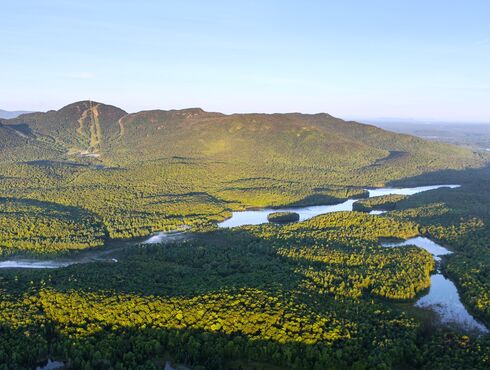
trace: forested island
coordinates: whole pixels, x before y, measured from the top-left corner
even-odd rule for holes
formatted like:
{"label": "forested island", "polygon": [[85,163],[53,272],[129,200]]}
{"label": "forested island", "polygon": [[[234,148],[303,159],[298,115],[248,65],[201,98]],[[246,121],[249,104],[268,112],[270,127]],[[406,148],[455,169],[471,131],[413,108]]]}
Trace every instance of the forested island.
{"label": "forested island", "polygon": [[[425,236],[451,249],[438,268],[455,283],[465,308],[482,323],[490,327],[490,154],[385,131],[375,127],[338,119],[326,114],[220,114],[197,109],[147,111],[129,114],[114,106],[84,100],[47,113],[29,113],[0,121],[0,261],[67,259],[78,253],[104,252],[107,258],[52,269],[0,268],[0,369],[32,369],[48,359],[60,360],[67,369],[161,369],[167,361],[194,369],[487,369],[490,365],[490,334],[439,323],[433,311],[413,306],[413,302],[428,291],[437,264],[428,252],[414,246],[384,248],[380,242]],[[282,208],[340,204],[352,198],[354,212],[334,212],[298,222],[298,213],[272,215],[270,224],[224,228],[216,226],[235,212],[260,207]],[[438,184],[460,184],[458,188],[442,188],[411,195],[391,195],[368,198],[368,189],[380,187],[409,187]],[[185,230],[186,238],[151,244],[142,243],[155,232]],[[367,214],[373,210],[389,210],[383,215]]]}
{"label": "forested island", "polygon": [[286,223],[299,221],[300,217],[298,213],[294,212],[274,212],[268,215],[268,220],[269,222],[280,223]]}

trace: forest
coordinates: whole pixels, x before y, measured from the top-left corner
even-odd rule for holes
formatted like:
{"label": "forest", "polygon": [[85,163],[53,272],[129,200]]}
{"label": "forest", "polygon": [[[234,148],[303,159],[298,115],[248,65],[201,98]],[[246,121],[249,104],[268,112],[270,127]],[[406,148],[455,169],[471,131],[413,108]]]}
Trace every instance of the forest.
{"label": "forest", "polygon": [[[456,364],[472,364],[474,368],[485,368],[488,358],[487,337],[469,337],[439,328],[428,334],[417,316],[389,302],[409,299],[428,286],[428,275],[434,268],[433,260],[427,252],[416,248],[382,248],[375,241],[380,237],[401,238],[417,234],[416,225],[360,213],[334,213],[305,222],[284,226],[268,225],[199,232],[190,240],[178,244],[142,245],[119,250],[117,264],[101,263],[78,265],[56,270],[2,270],[1,275],[3,331],[1,349],[4,362],[25,369],[36,360],[47,356],[69,360],[67,364],[73,368],[156,369],[164,358],[201,368],[268,368],[274,366],[299,369],[386,368],[409,365],[418,368],[450,368]],[[449,343],[454,350],[444,358],[433,358],[439,347]],[[377,228],[365,228],[365,222],[376,224]],[[25,351],[26,345],[37,350]]]}
{"label": "forest", "polygon": [[375,210],[386,211],[390,211],[395,209],[397,203],[407,198],[407,196],[401,195],[386,195],[388,196],[371,197],[373,198],[363,199],[359,200],[354,203],[353,208],[354,210],[364,212],[369,212]]}
{"label": "forest", "polygon": [[[92,262],[55,269],[0,269],[0,369],[33,369],[48,358],[63,361],[67,369],[161,369],[167,360],[194,369],[485,369],[490,367],[490,334],[476,335],[451,326],[437,325],[433,312],[412,306],[416,299],[427,292],[436,264],[431,254],[417,247],[383,248],[380,242],[426,236],[452,250],[439,267],[456,283],[463,302],[473,316],[490,326],[490,154],[391,133],[369,126],[321,115],[226,115],[194,109],[177,111],[149,111],[130,114],[102,103],[78,102],[56,111],[29,114],[0,122],[0,255],[2,260],[29,258],[54,259],[89,250],[104,250],[116,241],[137,238],[107,252],[116,262]],[[216,226],[236,211],[265,207],[324,205],[339,203],[355,197],[354,212],[327,213],[300,223],[251,225],[226,230]],[[399,187],[459,183],[458,189],[440,189],[409,196],[386,196],[367,199],[367,188],[386,186]],[[160,231],[185,230],[188,237],[175,243],[141,244],[141,238]],[[370,210],[390,210],[382,215],[369,215]]]}

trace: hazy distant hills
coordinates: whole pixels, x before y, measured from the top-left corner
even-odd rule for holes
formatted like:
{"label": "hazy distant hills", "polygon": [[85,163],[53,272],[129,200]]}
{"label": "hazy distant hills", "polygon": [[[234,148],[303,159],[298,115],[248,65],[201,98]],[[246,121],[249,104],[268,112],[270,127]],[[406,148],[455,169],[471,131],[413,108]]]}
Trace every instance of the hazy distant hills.
{"label": "hazy distant hills", "polygon": [[451,122],[447,123],[443,122],[428,122],[412,121],[408,123],[401,121],[390,121],[389,120],[376,122],[365,121],[387,130],[414,135],[429,140],[436,141],[440,141],[452,144],[468,146],[476,150],[486,150],[490,149],[490,123],[463,123]]}
{"label": "hazy distant hills", "polygon": [[8,138],[9,146],[16,146],[19,141],[24,143],[29,140],[49,149],[62,152],[64,158],[95,157],[112,164],[126,165],[130,163],[168,158],[182,158],[198,160],[209,160],[248,165],[296,167],[322,169],[326,171],[377,170],[384,165],[399,170],[405,166],[417,172],[429,169],[463,166],[474,160],[473,153],[469,150],[445,144],[430,142],[412,136],[393,133],[368,125],[340,120],[327,114],[226,114],[206,112],[198,108],[179,110],[153,110],[129,114],[117,107],[96,102],[82,101],[68,105],[57,111],[24,114],[20,117],[3,121],[4,127],[0,134]]}
{"label": "hazy distant hills", "polygon": [[27,111],[8,111],[0,109],[0,119],[8,119],[15,118],[22,114],[29,113],[31,112]]}

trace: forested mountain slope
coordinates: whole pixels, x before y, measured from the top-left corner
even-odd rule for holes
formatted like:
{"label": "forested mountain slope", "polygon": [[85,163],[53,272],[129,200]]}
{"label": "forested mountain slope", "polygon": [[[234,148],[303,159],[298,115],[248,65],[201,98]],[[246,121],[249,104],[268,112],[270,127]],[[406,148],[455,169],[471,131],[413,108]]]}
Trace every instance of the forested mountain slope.
{"label": "forested mountain slope", "polygon": [[63,153],[52,144],[44,142],[33,137],[27,125],[6,125],[2,124],[2,120],[0,120],[0,162],[15,162],[28,160],[47,159],[60,156]]}
{"label": "forested mountain slope", "polygon": [[97,153],[104,142],[114,136],[117,131],[118,127],[117,121],[127,113],[122,110],[113,106],[87,101],[83,101],[66,106],[57,111],[51,111],[44,113],[37,112],[23,115],[17,118],[6,121],[9,124],[20,124],[28,126],[35,136],[39,139],[43,139],[62,146],[71,152],[77,152],[84,151]]}
{"label": "forested mountain slope", "polygon": [[100,103],[84,101],[71,104],[57,111],[27,114],[15,119],[5,121],[7,125],[20,124],[28,126],[37,137],[48,138],[61,145],[70,153],[85,152],[100,153],[103,159],[123,163],[174,156],[190,157],[198,159],[216,159],[247,163],[253,159],[266,163],[279,163],[290,166],[311,166],[321,168],[331,168],[360,167],[372,164],[384,158],[389,159],[392,152],[392,158],[405,163],[415,160],[426,166],[441,166],[443,162],[456,161],[455,165],[460,165],[471,159],[471,152],[453,146],[429,142],[410,136],[391,133],[368,125],[342,121],[327,114],[308,115],[295,113],[291,114],[235,114],[229,115],[205,112],[198,108],[166,111],[156,110],[129,114],[118,108]]}
{"label": "forested mountain slope", "polygon": [[[227,217],[230,210],[269,205],[331,203],[350,196],[364,194],[362,187],[382,185],[390,181],[444,169],[457,169],[479,166],[485,161],[469,150],[385,131],[372,126],[340,120],[327,114],[224,114],[206,112],[198,108],[165,111],[157,110],[128,114],[117,107],[84,100],[55,111],[26,114],[12,120],[3,120],[0,129],[0,193],[5,197],[28,199],[71,207],[79,207],[98,219],[103,227],[98,233],[116,237],[141,236],[157,230],[207,223]],[[63,241],[60,245],[69,245],[69,241]]]}
{"label": "forested mountain slope", "polygon": [[[3,263],[28,257],[57,258],[100,251],[115,259],[85,263],[52,270],[0,268],[0,368],[30,369],[48,358],[60,359],[71,369],[161,369],[166,359],[184,363],[196,369],[488,369],[490,336],[470,337],[457,328],[439,327],[430,312],[413,307],[411,303],[428,289],[435,266],[433,256],[417,247],[383,248],[379,239],[406,238],[422,235],[441,241],[454,252],[441,267],[457,284],[463,302],[478,319],[490,324],[489,269],[489,196],[490,172],[485,154],[341,120],[325,114],[233,114],[209,113],[197,108],[167,111],[156,110],[129,114],[116,107],[87,101],[75,103],[53,112],[27,114],[0,123],[0,252]],[[458,189],[436,190],[409,197],[387,197],[363,203],[363,211],[390,206],[391,212],[381,216],[355,212],[338,212],[287,225],[268,224],[218,230],[215,224],[235,211],[255,206],[333,204],[347,198],[367,196],[366,186],[462,184]],[[141,236],[160,230],[172,230],[191,225],[190,239],[171,244],[142,245],[108,239]],[[105,245],[101,250],[69,251]]]}

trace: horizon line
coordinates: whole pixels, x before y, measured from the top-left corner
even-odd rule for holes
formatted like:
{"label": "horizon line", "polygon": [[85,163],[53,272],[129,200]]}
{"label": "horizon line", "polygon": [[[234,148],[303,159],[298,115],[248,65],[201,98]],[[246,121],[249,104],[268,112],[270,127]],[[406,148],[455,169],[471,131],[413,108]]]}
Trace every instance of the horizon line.
{"label": "horizon line", "polygon": [[345,114],[334,115],[325,111],[310,112],[294,111],[277,111],[273,112],[245,111],[226,112],[214,110],[208,110],[199,106],[190,106],[178,108],[152,108],[133,111],[129,111],[117,105],[90,99],[82,99],[64,105],[56,109],[39,110],[17,109],[5,109],[5,107],[0,107],[0,110],[9,113],[24,112],[21,114],[38,113],[46,113],[50,111],[58,111],[70,105],[85,102],[92,102],[116,107],[123,110],[128,114],[132,114],[141,112],[159,110],[167,111],[178,110],[200,109],[205,112],[210,113],[220,113],[225,115],[244,114],[265,114],[269,115],[280,114],[302,114],[309,115],[324,114],[347,121],[355,121],[360,122],[364,121],[369,124],[378,123],[400,123],[439,124],[490,124],[490,121],[480,120],[455,120],[425,117],[392,117],[379,115],[375,117],[369,116],[360,116]]}

